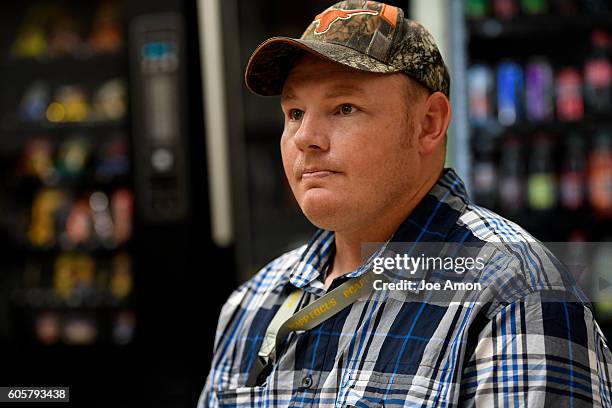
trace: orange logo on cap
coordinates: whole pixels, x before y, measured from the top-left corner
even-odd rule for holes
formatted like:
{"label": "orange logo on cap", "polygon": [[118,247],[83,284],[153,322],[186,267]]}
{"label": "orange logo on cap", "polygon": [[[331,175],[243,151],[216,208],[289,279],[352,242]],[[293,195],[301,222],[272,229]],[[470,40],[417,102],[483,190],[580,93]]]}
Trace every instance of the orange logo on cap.
{"label": "orange logo on cap", "polygon": [[329,9],[316,16],[314,22],[316,22],[317,26],[314,31],[315,34],[323,34],[328,31],[332,24],[339,20],[344,20],[349,19],[353,16],[363,14],[378,15],[378,11],[365,9],[348,10],[340,9]]}

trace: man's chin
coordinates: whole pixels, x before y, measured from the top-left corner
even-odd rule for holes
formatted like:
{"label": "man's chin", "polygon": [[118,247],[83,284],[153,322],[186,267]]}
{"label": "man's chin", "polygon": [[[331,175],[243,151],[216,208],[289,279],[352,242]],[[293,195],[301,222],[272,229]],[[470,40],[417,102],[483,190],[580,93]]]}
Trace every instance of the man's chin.
{"label": "man's chin", "polygon": [[317,202],[318,203],[306,203],[301,206],[302,211],[308,220],[317,227],[328,230],[336,230],[340,221],[340,214],[343,214],[338,207],[337,204]]}

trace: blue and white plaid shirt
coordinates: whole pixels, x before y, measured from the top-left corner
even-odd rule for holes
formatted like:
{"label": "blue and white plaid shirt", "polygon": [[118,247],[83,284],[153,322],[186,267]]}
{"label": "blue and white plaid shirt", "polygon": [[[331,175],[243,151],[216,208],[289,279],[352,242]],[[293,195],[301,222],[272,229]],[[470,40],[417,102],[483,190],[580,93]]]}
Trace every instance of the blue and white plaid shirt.
{"label": "blue and white plaid shirt", "polygon": [[[542,249],[539,242],[517,225],[486,209],[470,203],[463,183],[453,170],[447,168],[437,183],[396,231],[392,240],[407,242],[466,242],[495,243],[499,249],[510,243],[521,243],[520,251],[500,250],[493,268],[483,271],[482,278],[495,295],[478,302],[449,302],[445,305],[422,302],[400,302],[373,291],[367,299],[359,300],[312,330],[290,333],[278,352],[277,360],[263,385],[246,387],[246,381],[269,323],[288,294],[296,288],[304,290],[301,305],[306,305],[326,293],[322,278],[334,251],[334,233],[319,230],[309,243],[274,260],[232,294],[222,309],[216,334],[212,366],[198,404],[202,407],[474,407],[556,407],[611,406],[612,355],[588,303],[549,253]],[[541,295],[548,290],[566,292],[572,301],[544,301]],[[347,279],[365,273],[364,267],[335,280],[330,290]]]}

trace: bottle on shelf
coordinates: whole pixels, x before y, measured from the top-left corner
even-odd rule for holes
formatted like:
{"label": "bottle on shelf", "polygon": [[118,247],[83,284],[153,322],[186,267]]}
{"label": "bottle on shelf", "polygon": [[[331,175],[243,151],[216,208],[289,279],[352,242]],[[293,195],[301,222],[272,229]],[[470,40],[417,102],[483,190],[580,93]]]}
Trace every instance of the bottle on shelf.
{"label": "bottle on shelf", "polygon": [[470,121],[473,126],[480,127],[484,126],[493,118],[494,77],[493,73],[490,67],[484,64],[474,64],[468,70],[468,87],[469,113]]}
{"label": "bottle on shelf", "polygon": [[50,310],[39,313],[36,317],[35,322],[35,332],[39,342],[44,345],[49,345],[59,342],[61,331],[61,320],[58,313]]}
{"label": "bottle on shelf", "polygon": [[500,19],[504,19],[506,20],[514,18],[518,15],[518,5],[516,0],[493,0],[492,9],[493,7],[493,12],[494,16]]}
{"label": "bottle on shelf", "polygon": [[516,62],[512,60],[505,60],[498,65],[497,72],[497,97],[498,119],[499,123],[504,126],[510,126],[515,124],[521,119],[523,87],[523,72],[521,66]]}
{"label": "bottle on shelf", "polygon": [[132,310],[126,309],[128,310],[123,310],[118,313],[114,322],[112,334],[114,342],[119,345],[123,345],[127,344],[131,342],[134,335],[135,330],[136,320],[135,314]]}
{"label": "bottle on shelf", "polygon": [[475,163],[473,169],[474,191],[475,198],[477,203],[490,208],[495,207],[496,201],[496,193],[497,189],[496,185],[497,171],[495,160],[495,141],[492,136],[486,132],[480,132],[476,139],[475,153],[476,157]]}
{"label": "bottle on shelf", "polygon": [[83,41],[77,30],[77,19],[75,18],[65,11],[63,11],[57,18],[52,27],[48,39],[49,45],[48,50],[50,57],[55,58],[70,55],[80,56],[84,54],[84,46]]}
{"label": "bottle on shelf", "polygon": [[60,177],[65,178],[78,178],[83,176],[91,154],[92,146],[86,135],[76,135],[64,141],[59,145],[57,155],[57,167]]}
{"label": "bottle on shelf", "polygon": [[536,15],[545,14],[548,10],[547,4],[546,0],[521,0],[521,8],[524,14],[529,15]]}
{"label": "bottle on shelf", "polygon": [[597,115],[608,114],[612,111],[612,66],[610,48],[610,39],[608,33],[603,30],[594,30],[591,35],[591,51],[584,63],[584,99],[587,111]]}
{"label": "bottle on shelf", "polygon": [[553,70],[551,65],[547,59],[543,57],[533,57],[527,64],[525,70],[525,101],[527,118],[531,121],[536,122],[547,121],[551,120],[553,115],[554,95]]}
{"label": "bottle on shelf", "polygon": [[44,120],[47,107],[49,103],[51,93],[49,84],[43,80],[36,80],[31,83],[26,90],[21,98],[20,107],[20,116],[23,121],[28,122],[40,122]]}
{"label": "bottle on shelf", "polygon": [[95,235],[99,244],[110,249],[115,245],[114,238],[114,222],[112,218],[108,196],[103,191],[96,191],[90,195],[89,200]]}
{"label": "bottle on shelf", "polygon": [[571,133],[566,139],[564,145],[564,157],[561,168],[560,183],[560,203],[563,208],[572,211],[576,211],[582,208],[585,202],[586,184],[586,153],[584,140],[582,135],[575,133]]}
{"label": "bottle on shelf", "polygon": [[553,144],[550,135],[542,133],[535,136],[532,148],[531,155],[529,159],[529,171],[527,179],[528,197],[528,204],[532,210],[540,212],[549,212],[555,209],[557,202],[557,183],[553,158]]}
{"label": "bottle on shelf", "polygon": [[584,105],[582,91],[582,78],[578,69],[571,67],[565,67],[558,71],[556,79],[556,108],[558,121],[578,121],[583,119],[584,113]]}
{"label": "bottle on shelf", "polygon": [[612,217],[612,134],[607,130],[602,130],[595,134],[592,148],[589,155],[588,170],[588,176],[589,198],[591,206],[595,214],[600,217]]}
{"label": "bottle on shelf", "polygon": [[499,168],[499,188],[498,192],[499,206],[504,215],[513,215],[519,212],[523,209],[525,201],[524,182],[525,176],[523,166],[522,143],[518,136],[514,135],[510,135],[505,138],[501,145],[501,152]]}
{"label": "bottle on shelf", "polygon": [[489,12],[489,4],[488,0],[467,0],[466,7],[466,12],[468,17],[471,18],[478,19],[483,18],[487,16]]}
{"label": "bottle on shelf", "polygon": [[66,200],[66,196],[63,192],[56,189],[43,189],[36,195],[32,204],[30,221],[27,234],[28,240],[32,246],[41,248],[50,247],[56,244],[57,233],[56,216],[57,211],[61,208]]}
{"label": "bottle on shelf", "polygon": [[17,172],[20,177],[33,177],[39,180],[46,185],[52,185],[57,182],[58,174],[54,161],[54,145],[50,138],[46,137],[33,137],[26,142],[23,151],[20,167]]}
{"label": "bottle on shelf", "polygon": [[95,343],[97,340],[100,332],[99,323],[95,317],[90,313],[69,313],[64,320],[62,336],[64,343],[71,345],[89,345]]}
{"label": "bottle on shelf", "polygon": [[89,47],[90,51],[95,54],[112,53],[116,52],[122,48],[124,43],[121,20],[121,3],[117,0],[108,0],[99,3],[92,22],[92,30],[88,39]]}

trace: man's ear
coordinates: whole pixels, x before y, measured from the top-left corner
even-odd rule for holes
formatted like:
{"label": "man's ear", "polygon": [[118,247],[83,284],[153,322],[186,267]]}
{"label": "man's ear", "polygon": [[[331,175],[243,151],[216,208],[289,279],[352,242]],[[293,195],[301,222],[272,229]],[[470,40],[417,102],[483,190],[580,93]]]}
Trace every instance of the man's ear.
{"label": "man's ear", "polygon": [[422,155],[427,155],[437,150],[440,146],[443,148],[445,140],[445,136],[451,119],[451,109],[449,99],[441,92],[433,92],[426,100],[422,111],[421,124],[421,130],[419,138],[419,150]]}

